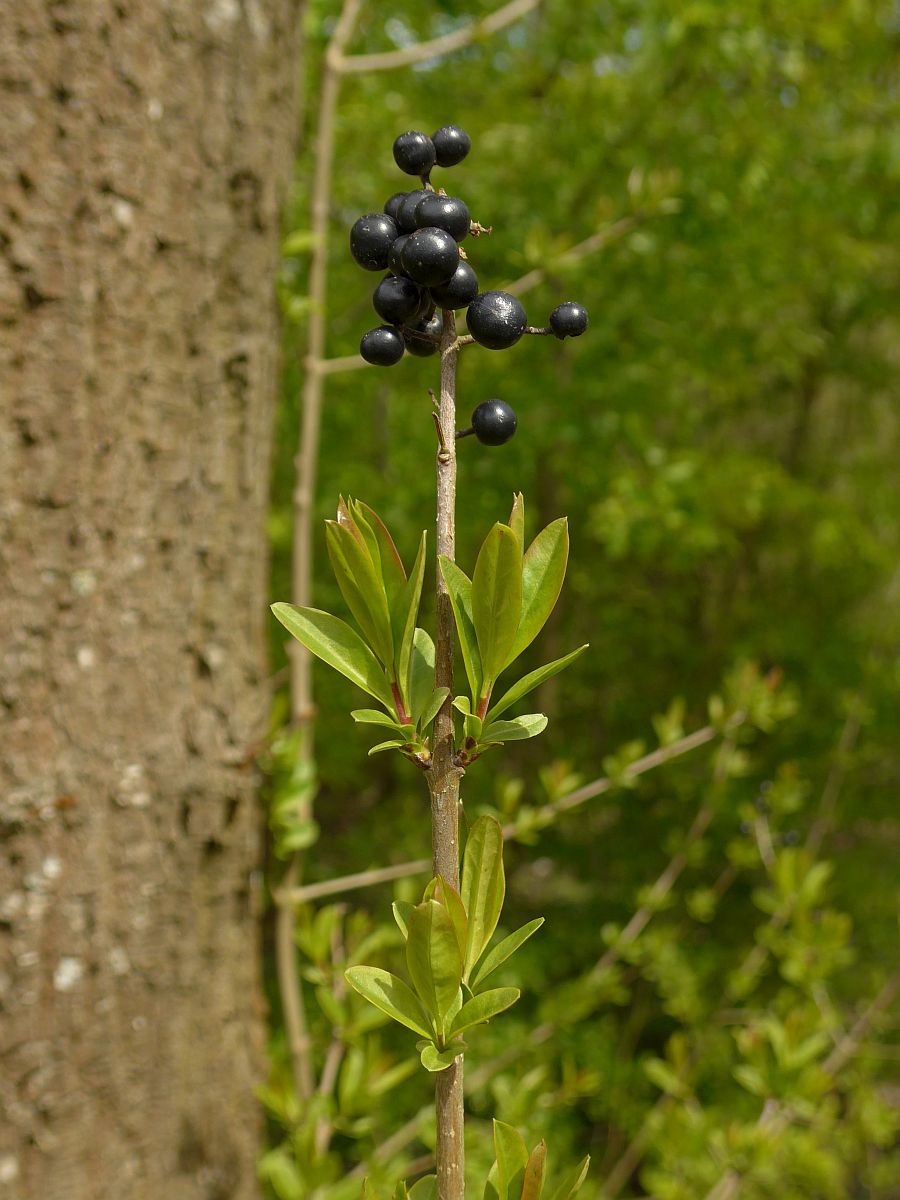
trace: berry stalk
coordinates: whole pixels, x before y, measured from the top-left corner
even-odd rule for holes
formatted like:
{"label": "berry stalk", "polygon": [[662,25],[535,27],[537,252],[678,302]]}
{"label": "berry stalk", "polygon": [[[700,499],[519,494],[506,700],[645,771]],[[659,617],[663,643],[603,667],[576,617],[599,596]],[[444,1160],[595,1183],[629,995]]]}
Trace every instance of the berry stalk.
{"label": "berry stalk", "polygon": [[[427,777],[431,798],[433,871],[459,890],[459,794],[462,771],[454,762],[454,732],[449,696],[434,721],[434,757]],[[455,546],[456,451],[455,440],[456,379],[458,352],[454,312],[444,309],[441,343],[441,373],[438,423],[443,434],[436,461],[437,525],[437,554],[454,560]],[[436,1075],[436,1163],[439,1200],[464,1200],[464,1137],[463,1057],[459,1055],[452,1066]],[[443,575],[437,570],[437,612],[435,686],[453,688],[454,618]]]}

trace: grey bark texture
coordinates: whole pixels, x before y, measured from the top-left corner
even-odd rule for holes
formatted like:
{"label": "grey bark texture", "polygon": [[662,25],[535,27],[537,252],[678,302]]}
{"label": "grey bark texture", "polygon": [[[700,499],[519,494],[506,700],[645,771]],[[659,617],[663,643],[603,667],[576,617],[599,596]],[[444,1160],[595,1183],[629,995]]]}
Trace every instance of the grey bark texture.
{"label": "grey bark texture", "polygon": [[252,756],[266,724],[266,555],[264,529],[279,327],[273,291],[283,197],[293,164],[300,0],[8,0],[0,6],[0,1197],[18,1200],[247,1200],[254,1195],[261,1118],[252,1090],[264,1075],[256,887],[261,825]]}

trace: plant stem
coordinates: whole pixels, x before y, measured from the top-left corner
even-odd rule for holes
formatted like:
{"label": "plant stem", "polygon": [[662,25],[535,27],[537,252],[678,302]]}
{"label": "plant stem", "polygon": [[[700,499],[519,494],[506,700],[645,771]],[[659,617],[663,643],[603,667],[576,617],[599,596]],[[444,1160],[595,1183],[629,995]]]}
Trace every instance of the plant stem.
{"label": "plant stem", "polygon": [[[459,890],[459,793],[462,771],[454,762],[454,736],[450,696],[435,718],[433,762],[427,777],[431,798],[433,871]],[[438,418],[443,435],[437,457],[437,553],[455,559],[455,505],[456,483],[455,406],[457,358],[455,318],[452,311],[444,311],[441,345],[441,380]],[[460,1054],[449,1068],[436,1075],[436,1159],[439,1200],[464,1200],[464,1167],[463,1058]],[[438,687],[453,688],[454,623],[450,600],[439,568],[437,572],[437,624],[435,682]]]}

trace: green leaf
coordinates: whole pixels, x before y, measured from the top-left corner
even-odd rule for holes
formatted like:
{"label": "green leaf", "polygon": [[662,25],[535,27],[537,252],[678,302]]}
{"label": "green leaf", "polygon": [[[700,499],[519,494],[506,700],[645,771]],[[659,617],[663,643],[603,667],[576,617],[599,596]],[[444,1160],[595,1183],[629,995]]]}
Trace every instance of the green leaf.
{"label": "green leaf", "polygon": [[459,695],[454,698],[451,705],[459,712],[464,715],[469,715],[471,712],[470,698],[464,695]]}
{"label": "green leaf", "polygon": [[409,1192],[409,1200],[438,1200],[437,1176],[433,1175],[428,1175],[418,1180],[412,1187]]}
{"label": "green leaf", "polygon": [[509,720],[494,721],[489,725],[485,725],[480,740],[487,742],[503,742],[525,740],[538,735],[546,728],[549,719],[543,714],[528,714],[523,716]]}
{"label": "green leaf", "polygon": [[494,1144],[498,1171],[498,1189],[500,1197],[504,1200],[520,1200],[525,1171],[529,1157],[524,1141],[516,1129],[495,1119],[493,1123]]}
{"label": "green leaf", "polygon": [[512,648],[516,641],[522,610],[523,567],[521,551],[515,535],[509,527],[497,522],[485,538],[477,559],[472,584],[472,612],[483,672],[482,693],[486,692],[509,661]]}
{"label": "green leaf", "polygon": [[440,569],[451,601],[460,647],[473,700],[477,701],[481,689],[483,670],[474,623],[472,605],[472,583],[462,570],[453,562],[442,555],[439,560]]}
{"label": "green leaf", "polygon": [[547,526],[534,540],[523,558],[522,597],[519,626],[506,664],[519,656],[531,643],[546,623],[556,603],[565,577],[569,546],[567,518],[560,518]]}
{"label": "green leaf", "polygon": [[382,969],[369,966],[354,966],[345,971],[345,979],[356,991],[377,1008],[396,1021],[424,1037],[431,1038],[432,1034],[427,1015],[420,1001],[409,987],[401,979]]}
{"label": "green leaf", "polygon": [[423,1067],[430,1072],[440,1072],[451,1066],[456,1058],[465,1049],[464,1044],[454,1040],[445,1049],[441,1050],[432,1042],[424,1046],[420,1053],[420,1059]]}
{"label": "green leaf", "polygon": [[424,710],[434,691],[435,647],[430,635],[424,629],[415,628],[410,664],[410,717],[416,722]]}
{"label": "green leaf", "polygon": [[474,989],[514,954],[518,948],[533,935],[544,922],[544,917],[539,917],[527,923],[500,941],[487,955],[478,967],[470,981],[470,986]]}
{"label": "green leaf", "polygon": [[433,881],[435,885],[433,897],[446,908],[452,922],[460,953],[460,960],[464,959],[467,941],[468,921],[466,911],[459,893],[440,876]]}
{"label": "green leaf", "polygon": [[326,521],[326,545],[333,570],[343,597],[363,634],[382,663],[393,670],[393,646],[390,618],[384,584],[361,537],[356,537],[349,526],[336,521]]}
{"label": "green leaf", "polygon": [[485,1186],[483,1196],[483,1200],[500,1200],[499,1185],[499,1175],[496,1160],[492,1165]]}
{"label": "green leaf", "polygon": [[524,528],[525,512],[524,497],[522,493],[515,493],[512,507],[508,524],[512,530],[516,537],[520,548],[520,553],[524,553]]}
{"label": "green leaf", "polygon": [[415,907],[409,917],[406,953],[407,966],[415,989],[424,1006],[434,1019],[439,1036],[443,1037],[448,1014],[457,999],[462,978],[462,959],[450,915],[443,905],[434,900],[426,900]]}
{"label": "green leaf", "polygon": [[429,724],[433,721],[444,702],[450,693],[450,688],[442,687],[433,690],[430,698],[417,718],[418,729],[423,733]]}
{"label": "green leaf", "polygon": [[454,1036],[473,1026],[483,1023],[510,1007],[519,999],[521,992],[518,988],[508,987],[486,991],[474,997],[465,1003],[453,1021],[449,1035]]}
{"label": "green leaf", "polygon": [[578,1192],[586,1177],[590,1162],[590,1156],[586,1156],[575,1168],[566,1175],[560,1185],[549,1200],[569,1200]]}
{"label": "green leaf", "polygon": [[520,1200],[540,1200],[544,1173],[546,1150],[546,1144],[543,1139],[538,1145],[533,1148],[527,1162],[524,1174],[523,1186],[520,1195]]}
{"label": "green leaf", "polygon": [[[381,575],[384,581],[389,607],[393,610],[394,602],[406,583],[406,573],[399,553],[391,535],[379,516],[370,506],[359,500],[350,500],[350,508],[365,537],[367,525],[374,539],[381,568]],[[372,547],[372,542],[367,536],[366,540],[374,562],[376,557]]]}
{"label": "green leaf", "polygon": [[486,716],[488,723],[536,688],[542,683],[558,674],[574,661],[589,647],[587,643],[568,654],[527,674],[510,687],[497,703],[491,706]]}
{"label": "green leaf", "polygon": [[363,1200],[380,1200],[379,1195],[371,1181],[366,1177],[363,1182],[363,1187],[362,1192]]}
{"label": "green leaf", "polygon": [[399,900],[392,903],[392,911],[396,922],[404,939],[408,938],[408,926],[410,916],[415,906],[411,903],[406,901]]}
{"label": "green leaf", "polygon": [[356,710],[352,710],[350,714],[353,720],[357,723],[370,724],[388,727],[398,730],[403,728],[398,722],[379,710],[367,709],[360,709]]}
{"label": "green leaf", "polygon": [[408,744],[405,740],[389,740],[378,744],[370,748],[367,756],[371,756],[378,753],[393,749],[398,749]]}
{"label": "green leaf", "polygon": [[300,608],[283,602],[271,605],[272,612],[288,631],[312,653],[385,705],[389,711],[393,711],[393,698],[383,670],[372,652],[355,631],[343,621],[325,612],[312,608]]}
{"label": "green leaf", "polygon": [[391,621],[395,658],[395,674],[405,701],[411,707],[410,686],[410,663],[425,571],[426,545],[426,534],[423,530],[413,569],[392,609]]}
{"label": "green leaf", "polygon": [[465,960],[466,979],[474,967],[494,933],[501,912],[505,891],[505,879],[503,865],[503,842],[501,826],[493,817],[481,816],[474,823],[469,833],[463,860],[461,895],[468,917],[468,933]]}
{"label": "green leaf", "polygon": [[405,1181],[399,1180],[396,1186],[392,1200],[408,1200],[408,1192]]}

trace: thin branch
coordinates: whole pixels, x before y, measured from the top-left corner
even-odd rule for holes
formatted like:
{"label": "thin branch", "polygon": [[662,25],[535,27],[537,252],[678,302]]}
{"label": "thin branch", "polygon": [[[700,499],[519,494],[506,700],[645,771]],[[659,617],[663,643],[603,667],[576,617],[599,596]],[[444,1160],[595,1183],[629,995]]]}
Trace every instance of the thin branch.
{"label": "thin branch", "polygon": [[502,290],[514,295],[518,295],[542,283],[553,268],[566,265],[601,249],[624,236],[642,223],[645,218],[642,213],[635,213],[624,217],[601,229],[579,243],[571,247],[553,260],[551,267],[535,268],[519,278],[505,285]]}
{"label": "thin branch", "polygon": [[[332,1038],[325,1059],[317,1090],[320,1096],[330,1096],[334,1089],[345,1052],[344,1030],[335,1024],[332,1028]],[[339,1006],[347,994],[343,970],[346,955],[344,943],[342,922],[336,922],[332,931],[331,942],[331,958],[333,970],[333,995]],[[323,1114],[317,1123],[314,1143],[317,1156],[322,1157],[329,1147],[334,1125],[328,1115]]]}
{"label": "thin branch", "polygon": [[[419,859],[387,867],[368,870],[301,887],[282,887],[273,894],[278,905],[295,906],[315,900],[427,872],[432,866],[431,859]],[[629,779],[636,778],[715,739],[718,731],[712,726],[706,726],[633,762],[623,770],[623,776]],[[605,776],[585,784],[557,800],[538,808],[533,816],[538,823],[545,824],[547,819],[569,811],[606,792],[615,786],[611,779]],[[514,822],[504,826],[503,835],[506,840],[516,839],[517,828]]]}
{"label": "thin branch", "polygon": [[308,360],[308,370],[317,372],[322,375],[326,375],[366,368],[370,365],[358,354],[318,360]]}
{"label": "thin branch", "polygon": [[[333,57],[342,55],[357,19],[361,0],[345,0],[324,62],[314,153],[312,204],[312,243],[308,345],[309,359],[317,363],[323,358],[325,341],[325,307],[327,292],[327,230],[336,107],[340,80],[332,67]],[[322,389],[322,372],[307,369],[304,378],[300,440],[295,462],[292,600],[301,607],[310,604],[312,580],[312,516],[314,503]],[[276,919],[275,948],[279,989],[295,1088],[301,1102],[313,1095],[314,1083],[304,999],[297,965],[293,909],[280,905]],[[291,718],[303,730],[298,755],[312,759],[312,715],[314,711],[310,653],[297,642],[290,642]],[[294,853],[286,871],[283,886],[289,892],[301,882],[302,857]]]}
{"label": "thin branch", "polygon": [[494,34],[528,14],[539,6],[540,0],[513,0],[490,15],[449,34],[394,51],[335,58],[336,69],[343,74],[388,70],[429,61],[456,51]]}

